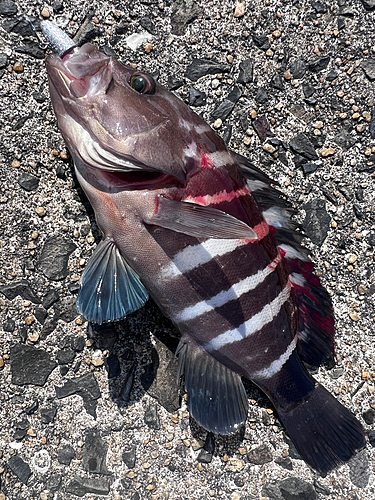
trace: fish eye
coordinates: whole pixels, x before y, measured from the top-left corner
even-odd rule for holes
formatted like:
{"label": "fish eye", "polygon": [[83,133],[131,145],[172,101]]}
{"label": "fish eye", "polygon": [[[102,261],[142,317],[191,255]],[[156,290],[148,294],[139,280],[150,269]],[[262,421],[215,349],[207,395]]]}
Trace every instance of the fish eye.
{"label": "fish eye", "polygon": [[136,91],[142,94],[153,94],[155,91],[155,87],[156,85],[154,80],[151,76],[143,74],[134,74],[131,78],[129,83],[132,88]]}

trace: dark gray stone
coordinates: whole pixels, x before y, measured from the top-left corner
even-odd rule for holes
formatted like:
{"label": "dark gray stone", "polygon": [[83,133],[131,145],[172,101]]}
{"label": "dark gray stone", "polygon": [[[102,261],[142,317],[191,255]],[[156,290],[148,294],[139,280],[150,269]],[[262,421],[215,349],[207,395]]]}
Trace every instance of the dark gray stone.
{"label": "dark gray stone", "polygon": [[42,272],[51,280],[61,280],[67,277],[68,271],[67,267],[69,256],[77,247],[73,241],[60,236],[52,236],[46,240],[40,255],[37,265],[38,270]]}
{"label": "dark gray stone", "polygon": [[24,461],[17,455],[13,455],[10,459],[9,458],[8,465],[10,469],[19,479],[19,480],[25,484],[27,484],[28,481],[32,473],[30,468],[28,464]]}
{"label": "dark gray stone", "polygon": [[55,407],[51,407],[53,408],[43,408],[40,410],[41,420],[43,424],[47,424],[53,422],[57,412],[57,408]]}
{"label": "dark gray stone", "polygon": [[335,143],[339,145],[342,149],[347,150],[353,146],[356,142],[356,139],[354,133],[352,133],[345,129],[344,129],[339,132],[339,133],[335,135],[334,139]]}
{"label": "dark gray stone", "polygon": [[225,100],[216,108],[215,108],[211,114],[211,119],[215,120],[219,118],[224,121],[227,118],[234,108],[235,104],[229,101],[229,100]]}
{"label": "dark gray stone", "polygon": [[290,477],[284,480],[265,485],[262,490],[262,496],[266,496],[271,500],[317,500],[317,495],[313,485],[303,480],[296,477]]}
{"label": "dark gray stone", "polygon": [[368,59],[364,59],[361,63],[361,66],[365,74],[370,81],[371,81],[375,80],[375,59],[373,58],[366,58]]}
{"label": "dark gray stone", "polygon": [[309,175],[309,174],[313,173],[317,170],[318,166],[317,164],[311,163],[305,163],[302,165],[302,169],[305,176]]}
{"label": "dark gray stone", "polygon": [[278,90],[282,91],[284,88],[284,84],[283,80],[281,76],[278,72],[275,72],[272,77],[271,79],[271,83],[272,87]]}
{"label": "dark gray stone", "polygon": [[357,454],[348,462],[350,471],[349,474],[352,483],[359,488],[365,488],[369,481],[371,470],[368,455],[366,449]]}
{"label": "dark gray stone", "polygon": [[41,306],[37,306],[34,310],[34,315],[37,320],[40,324],[44,324],[45,320],[47,316],[47,311]]}
{"label": "dark gray stone", "polygon": [[25,410],[25,412],[27,415],[31,415],[34,414],[39,407],[39,402],[36,398]]}
{"label": "dark gray stone", "polygon": [[271,130],[270,125],[266,117],[267,116],[259,116],[259,117],[255,119],[253,123],[253,127],[259,137],[260,141],[263,142],[269,137],[273,137],[274,135],[272,131]]}
{"label": "dark gray stone", "polygon": [[15,322],[13,319],[9,318],[8,319],[7,318],[3,324],[3,330],[10,333],[14,332],[15,328]]}
{"label": "dark gray stone", "polygon": [[25,172],[23,172],[18,178],[18,183],[21,187],[27,191],[33,191],[37,189],[39,184],[40,179],[37,177],[29,173]]}
{"label": "dark gray stone", "polygon": [[106,360],[106,366],[108,373],[108,379],[110,379],[115,378],[119,376],[121,372],[121,368],[119,360],[117,356],[113,354],[111,354]]}
{"label": "dark gray stone", "polygon": [[206,75],[214,75],[218,73],[229,73],[231,68],[229,65],[222,64],[218,62],[213,60],[199,59],[194,59],[190,65],[186,69],[185,76],[192,81],[196,81],[202,77]]}
{"label": "dark gray stone", "polygon": [[184,35],[188,24],[194,20],[202,16],[204,10],[193,0],[174,0],[172,4],[172,10],[170,20],[172,28],[172,33],[179,36]]}
{"label": "dark gray stone", "polygon": [[267,92],[264,87],[259,87],[256,94],[255,99],[259,104],[265,104],[267,103],[269,98]]}
{"label": "dark gray stone", "polygon": [[76,297],[73,296],[69,297],[65,297],[60,300],[54,307],[55,313],[55,317],[62,320],[67,323],[73,321],[78,315],[76,303]]}
{"label": "dark gray stone", "polygon": [[98,383],[93,373],[90,372],[80,377],[67,381],[62,387],[55,386],[56,396],[59,400],[73,394],[77,394],[82,397],[86,411],[96,419],[96,412],[97,400],[101,395]]}
{"label": "dark gray stone", "polygon": [[0,291],[8,300],[12,300],[19,295],[25,300],[29,300],[35,304],[40,304],[40,299],[31,287],[29,282],[26,280],[21,280],[20,282],[14,283],[0,287]]}
{"label": "dark gray stone", "polygon": [[189,105],[192,106],[202,106],[206,104],[206,100],[207,96],[205,92],[201,91],[198,90],[193,87],[190,87],[189,92]]}
{"label": "dark gray stone", "polygon": [[339,76],[338,72],[336,70],[332,70],[327,74],[326,79],[326,81],[332,82],[334,80]]}
{"label": "dark gray stone", "polygon": [[327,7],[324,3],[320,2],[314,2],[313,0],[312,5],[312,6],[317,13],[326,13],[327,11]]}
{"label": "dark gray stone", "polygon": [[17,120],[14,121],[12,125],[12,129],[13,131],[17,131],[21,129],[24,125],[28,119],[32,118],[33,115],[32,114],[21,117]]}
{"label": "dark gray stone", "polygon": [[307,66],[304,60],[300,59],[298,59],[291,63],[290,68],[290,72],[293,76],[294,79],[301,79],[305,74],[307,70]]}
{"label": "dark gray stone", "polygon": [[0,53],[0,69],[2,69],[6,67],[7,66],[8,58],[7,60],[7,55],[4,53]]}
{"label": "dark gray stone", "polygon": [[176,375],[178,368],[178,361],[175,355],[160,341],[156,339],[155,347],[151,352],[151,357],[152,363],[145,368],[145,372],[141,377],[141,383],[145,391],[154,398],[171,413],[175,412],[180,408],[178,392],[178,385],[176,379]]}
{"label": "dark gray stone", "polygon": [[133,446],[132,448],[124,450],[122,454],[122,459],[123,461],[129,469],[131,469],[135,467],[136,459],[136,446]]}
{"label": "dark gray stone", "polygon": [[136,366],[137,365],[133,364],[131,366],[125,374],[119,394],[119,399],[126,403],[130,402],[131,391],[133,386]]}
{"label": "dark gray stone", "polygon": [[291,149],[298,154],[299,154],[310,160],[314,160],[318,159],[318,155],[315,150],[313,145],[309,139],[304,133],[300,133],[290,140],[290,145]]}
{"label": "dark gray stone", "polygon": [[47,479],[46,484],[47,489],[53,492],[57,491],[60,487],[62,480],[62,475],[60,474],[53,474]]}
{"label": "dark gray stone", "polygon": [[302,89],[305,97],[308,98],[312,97],[315,92],[315,88],[308,83],[307,82],[302,84]]}
{"label": "dark gray stone", "polygon": [[66,465],[70,465],[70,464],[72,460],[76,455],[76,453],[74,449],[71,445],[68,444],[59,449],[57,455],[57,459],[60,464]]}
{"label": "dark gray stone", "polygon": [[271,47],[269,39],[267,35],[261,35],[253,34],[252,36],[254,44],[259,48],[262,50],[266,51]]}
{"label": "dark gray stone", "polygon": [[287,470],[293,470],[293,466],[292,461],[290,458],[291,457],[281,457],[275,460],[276,465],[277,464],[281,467]]}
{"label": "dark gray stone", "polygon": [[42,303],[43,307],[47,310],[55,303],[60,300],[60,296],[58,292],[56,290],[52,289],[43,297]]}
{"label": "dark gray stone", "polygon": [[372,447],[375,447],[375,431],[372,430],[368,432],[368,436],[369,442]]}
{"label": "dark gray stone", "polygon": [[73,350],[69,349],[62,349],[57,352],[56,357],[59,365],[66,365],[71,364],[74,360],[76,354]]}
{"label": "dark gray stone", "polygon": [[41,386],[43,386],[50,374],[57,365],[57,364],[46,351],[28,345],[20,344],[15,344],[10,351],[10,366],[12,379],[12,383],[16,385],[22,385],[31,384]]}
{"label": "dark gray stone", "polygon": [[324,56],[326,57],[322,57],[309,61],[308,63],[308,67],[309,71],[316,73],[317,73],[327,68],[328,65],[330,61],[330,56]]}
{"label": "dark gray stone", "polygon": [[306,216],[303,224],[303,228],[306,234],[310,239],[313,242],[319,246],[323,243],[328,233],[331,219],[326,209],[326,202],[322,199],[314,199],[303,206],[306,212]]}
{"label": "dark gray stone", "polygon": [[17,6],[13,1],[7,0],[3,0],[0,4],[0,15],[13,16],[18,13],[17,12]]}
{"label": "dark gray stone", "polygon": [[370,11],[375,9],[375,0],[361,0],[363,5],[365,9]]}
{"label": "dark gray stone", "polygon": [[158,405],[149,405],[145,412],[144,417],[144,421],[151,429],[155,429],[156,430],[160,429],[160,420],[158,415],[157,406]]}
{"label": "dark gray stone", "polygon": [[17,429],[14,434],[13,437],[13,439],[17,441],[21,441],[26,435],[27,434],[27,430],[25,429]]}
{"label": "dark gray stone", "polygon": [[66,492],[70,493],[77,496],[82,497],[87,493],[99,495],[108,495],[110,490],[110,483],[108,479],[94,478],[93,479],[84,477],[75,477],[66,487]]}
{"label": "dark gray stone", "polygon": [[182,86],[184,85],[184,81],[175,77],[174,75],[169,75],[167,81],[169,91],[170,90],[176,90]]}
{"label": "dark gray stone", "polygon": [[105,474],[109,474],[106,464],[106,460],[108,448],[108,444],[104,442],[100,435],[100,432],[96,429],[89,429],[86,433],[83,460],[82,464],[84,469],[92,473]]}
{"label": "dark gray stone", "polygon": [[15,49],[15,52],[29,55],[37,59],[44,59],[45,55],[44,51],[43,50],[39,48],[38,44],[35,42],[25,42],[24,44],[20,46]]}
{"label": "dark gray stone", "polygon": [[74,351],[78,352],[82,352],[84,349],[86,345],[86,342],[84,337],[83,336],[79,336],[77,337],[73,337],[72,343],[71,346]]}
{"label": "dark gray stone", "polygon": [[239,66],[239,75],[237,81],[237,83],[245,84],[254,82],[253,81],[254,61],[251,59],[247,59],[243,61],[242,61]]}
{"label": "dark gray stone", "polygon": [[145,30],[154,35],[156,35],[157,32],[153,21],[149,16],[144,16],[140,18],[140,24]]}
{"label": "dark gray stone", "polygon": [[247,455],[247,458],[250,463],[258,465],[262,465],[266,463],[270,462],[273,460],[273,456],[271,451],[269,447],[265,444],[262,445],[249,451]]}
{"label": "dark gray stone", "polygon": [[197,457],[197,461],[201,463],[211,463],[213,455],[208,451],[204,449],[201,449]]}

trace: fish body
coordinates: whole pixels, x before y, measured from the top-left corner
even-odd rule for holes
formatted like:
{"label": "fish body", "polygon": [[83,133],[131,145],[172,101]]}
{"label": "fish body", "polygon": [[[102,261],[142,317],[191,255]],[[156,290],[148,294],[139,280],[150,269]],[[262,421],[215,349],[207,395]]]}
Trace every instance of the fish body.
{"label": "fish body", "polygon": [[302,361],[314,366],[332,363],[334,354],[334,324],[329,296],[312,273],[312,267],[289,218],[289,211],[278,192],[270,187],[268,178],[241,156],[229,151],[220,137],[186,105],[147,75],[102,54],[92,45],[86,44],[65,54],[48,56],[47,63],[51,97],[60,129],[74,160],[77,177],[95,211],[96,220],[103,233],[103,240],[97,247],[82,277],[77,307],[88,320],[100,323],[118,320],[142,306],[149,294],[182,334],[179,350],[180,374],[184,379],[191,415],[207,430],[222,434],[234,433],[247,418],[247,399],[241,377],[246,377],[259,386],[271,400],[301,456],[315,469],[324,472],[347,460],[365,444],[362,425],[308,373]]}

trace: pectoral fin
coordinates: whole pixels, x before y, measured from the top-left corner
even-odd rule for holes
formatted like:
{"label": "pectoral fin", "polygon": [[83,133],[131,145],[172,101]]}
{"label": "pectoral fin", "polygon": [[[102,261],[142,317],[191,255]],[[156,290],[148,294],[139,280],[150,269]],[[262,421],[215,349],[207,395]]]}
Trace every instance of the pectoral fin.
{"label": "pectoral fin", "polygon": [[88,321],[100,324],[120,320],[141,307],[148,298],[148,294],[138,276],[123,258],[112,239],[106,238],[98,244],[82,276],[77,302],[77,309]]}
{"label": "pectoral fin", "polygon": [[244,222],[222,211],[210,207],[198,205],[194,203],[177,201],[168,199],[159,195],[157,213],[144,221],[148,224],[156,225],[191,236],[202,238],[235,239],[257,239],[257,235],[253,229]]}

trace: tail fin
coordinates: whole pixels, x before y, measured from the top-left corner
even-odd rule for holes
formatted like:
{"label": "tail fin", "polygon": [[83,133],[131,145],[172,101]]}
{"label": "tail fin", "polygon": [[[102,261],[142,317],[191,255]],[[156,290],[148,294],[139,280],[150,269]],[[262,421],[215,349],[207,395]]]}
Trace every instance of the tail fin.
{"label": "tail fin", "polygon": [[300,403],[292,409],[286,412],[278,409],[278,414],[302,459],[318,472],[325,474],[337,466],[349,460],[354,454],[365,446],[364,431],[360,423],[349,410],[342,405],[321,385],[317,385],[308,398]]}

